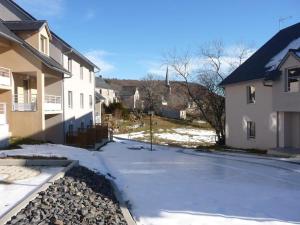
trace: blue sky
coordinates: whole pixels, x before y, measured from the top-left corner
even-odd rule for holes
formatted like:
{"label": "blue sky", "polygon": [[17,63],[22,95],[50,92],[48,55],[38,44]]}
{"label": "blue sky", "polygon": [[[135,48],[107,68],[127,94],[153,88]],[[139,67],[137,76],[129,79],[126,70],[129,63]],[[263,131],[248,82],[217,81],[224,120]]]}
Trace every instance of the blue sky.
{"label": "blue sky", "polygon": [[229,49],[238,42],[250,43],[253,47],[258,48],[278,31],[278,18],[293,16],[282,23],[282,28],[300,21],[299,11],[300,7],[300,0],[221,0],[217,1],[183,0],[62,0],[15,0],[26,10],[38,19],[45,19],[49,21],[50,28],[62,37],[74,47],[90,57],[102,68],[101,74],[110,78],[142,78],[149,72],[161,72],[162,54],[174,48],[183,49],[196,49],[203,44],[213,40],[222,40]]}

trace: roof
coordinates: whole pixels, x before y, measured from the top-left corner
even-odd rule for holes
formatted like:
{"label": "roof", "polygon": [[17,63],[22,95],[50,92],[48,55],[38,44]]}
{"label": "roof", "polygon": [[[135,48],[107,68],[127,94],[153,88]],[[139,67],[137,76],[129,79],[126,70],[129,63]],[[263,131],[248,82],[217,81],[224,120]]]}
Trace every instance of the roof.
{"label": "roof", "polygon": [[95,94],[96,102],[104,101],[105,99],[101,94],[95,91]]}
{"label": "roof", "polygon": [[113,90],[113,88],[101,77],[96,77],[95,80],[95,84],[96,88],[110,89]]}
{"label": "roof", "polygon": [[264,79],[270,77],[275,77],[279,75],[278,67],[280,63],[289,51],[291,49],[296,49],[296,51],[300,51],[300,23],[297,23],[280,31],[267,42],[259,49],[247,60],[240,66],[235,70],[226,78],[222,81],[220,85],[224,86],[225,85],[246,81],[260,79]]}
{"label": "roof", "polygon": [[14,42],[21,43],[20,39],[19,41],[20,38],[11,31],[0,21],[0,36],[5,37],[3,38],[9,39],[9,40]]}
{"label": "roof", "polygon": [[46,24],[48,23],[44,20],[38,20],[36,21],[3,21],[3,22],[10,30],[15,31],[24,31],[29,30],[31,31],[38,30]]}
{"label": "roof", "polygon": [[51,30],[51,35],[59,41],[67,48],[69,49],[70,53],[72,52],[80,58],[87,63],[91,65],[95,68],[100,69],[99,67],[92,62],[86,57],[70,45],[66,42],[60,37],[55,33],[52,31]]}
{"label": "roof", "polygon": [[133,96],[135,93],[137,89],[137,87],[135,86],[123,86],[120,92],[119,93],[120,96]]}
{"label": "roof", "polygon": [[[94,67],[95,68],[99,69],[99,67],[92,62],[86,57],[79,52],[66,42],[56,34],[52,31],[51,32],[52,37],[54,37],[64,45],[68,48],[69,48],[69,51],[72,52],[80,58],[85,62],[90,65]],[[7,2],[13,6],[19,11],[25,15],[28,19],[28,21],[40,21],[42,20],[38,20],[25,10],[21,7],[15,2],[12,0],[6,0]]]}
{"label": "roof", "polygon": [[70,72],[63,68],[64,67],[50,57],[40,52],[25,41],[16,35],[4,25],[2,21],[0,21],[0,35],[20,45],[26,50],[33,55],[38,59],[46,66],[49,68],[59,72],[65,73],[70,75]]}

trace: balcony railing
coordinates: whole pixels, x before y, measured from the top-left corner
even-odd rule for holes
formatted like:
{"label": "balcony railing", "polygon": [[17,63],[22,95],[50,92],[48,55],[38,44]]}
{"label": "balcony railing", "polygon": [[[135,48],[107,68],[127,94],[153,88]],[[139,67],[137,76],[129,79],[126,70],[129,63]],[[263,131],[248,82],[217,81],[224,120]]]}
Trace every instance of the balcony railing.
{"label": "balcony railing", "polygon": [[4,68],[5,67],[0,67],[0,85],[1,85],[9,87],[11,86],[11,77],[10,73],[11,75],[10,69]]}
{"label": "balcony railing", "polygon": [[44,107],[45,111],[58,111],[62,110],[62,100],[61,96],[49,95],[45,95]]}
{"label": "balcony railing", "polygon": [[0,103],[0,125],[6,124],[7,123],[6,118],[6,103]]}
{"label": "balcony railing", "polygon": [[20,94],[16,94],[14,95],[13,104],[13,111],[36,111],[37,109],[37,96],[34,94],[28,95]]}

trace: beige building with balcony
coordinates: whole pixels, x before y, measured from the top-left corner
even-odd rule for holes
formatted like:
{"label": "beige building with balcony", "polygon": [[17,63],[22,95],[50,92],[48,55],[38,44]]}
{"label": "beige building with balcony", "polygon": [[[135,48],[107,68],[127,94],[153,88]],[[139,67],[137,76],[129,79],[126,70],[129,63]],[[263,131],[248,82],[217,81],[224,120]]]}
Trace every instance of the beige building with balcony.
{"label": "beige building with balcony", "polygon": [[28,23],[21,28],[19,22],[0,22],[0,60],[1,64],[0,73],[0,88],[1,118],[0,125],[6,128],[6,133],[9,133],[4,136],[28,137],[41,140],[47,140],[55,142],[61,137],[63,137],[61,126],[63,110],[62,109],[62,80],[65,74],[71,74],[49,56],[48,46],[51,36],[46,21],[36,21]]}
{"label": "beige building with balcony", "polygon": [[300,23],[299,23],[281,30],[220,84],[225,87],[226,99],[226,145],[238,148],[270,149],[283,152],[300,153]]}
{"label": "beige building with balcony", "polygon": [[99,68],[50,30],[47,21],[36,19],[23,9],[11,0],[0,0],[0,147],[7,145],[9,137],[19,137],[30,138],[57,143],[64,143],[67,132],[88,127],[94,123],[95,85],[94,71]]}

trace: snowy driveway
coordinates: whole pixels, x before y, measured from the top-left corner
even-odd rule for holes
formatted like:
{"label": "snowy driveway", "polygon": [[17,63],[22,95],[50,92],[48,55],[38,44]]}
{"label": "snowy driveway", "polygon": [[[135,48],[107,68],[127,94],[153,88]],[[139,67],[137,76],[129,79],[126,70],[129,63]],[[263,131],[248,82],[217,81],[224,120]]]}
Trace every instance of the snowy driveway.
{"label": "snowy driveway", "polygon": [[188,150],[181,152],[176,149],[169,149],[165,147],[156,147],[157,151],[151,152],[145,149],[139,150],[131,150],[127,148],[138,143],[127,141],[117,141],[106,146],[101,153],[97,154],[106,165],[111,174],[116,178],[116,182],[123,192],[125,200],[129,200],[132,206],[132,211],[139,225],[215,225],[226,224],[230,225],[261,224],[300,224],[300,165],[272,160],[249,157],[219,155],[215,154],[197,153]]}

